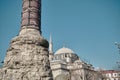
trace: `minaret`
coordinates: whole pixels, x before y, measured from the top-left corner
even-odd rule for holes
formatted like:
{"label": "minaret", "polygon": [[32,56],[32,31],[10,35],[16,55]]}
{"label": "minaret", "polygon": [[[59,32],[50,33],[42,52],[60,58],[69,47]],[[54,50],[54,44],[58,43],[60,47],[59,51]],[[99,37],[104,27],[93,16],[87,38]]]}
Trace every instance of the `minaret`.
{"label": "minaret", "polygon": [[23,0],[22,8],[22,12],[21,29],[19,35],[12,39],[10,43],[10,47],[8,48],[7,53],[5,58],[3,67],[0,71],[0,80],[53,80],[52,76],[52,72],[50,66],[49,56],[49,52],[48,49],[49,45],[48,41],[43,38],[41,34],[41,0]]}
{"label": "minaret", "polygon": [[49,60],[53,60],[53,56],[54,56],[53,52],[53,48],[52,37],[50,33],[50,37],[49,46]]}
{"label": "minaret", "polygon": [[49,52],[52,53],[53,53],[53,48],[52,37],[50,33],[50,37],[49,46]]}

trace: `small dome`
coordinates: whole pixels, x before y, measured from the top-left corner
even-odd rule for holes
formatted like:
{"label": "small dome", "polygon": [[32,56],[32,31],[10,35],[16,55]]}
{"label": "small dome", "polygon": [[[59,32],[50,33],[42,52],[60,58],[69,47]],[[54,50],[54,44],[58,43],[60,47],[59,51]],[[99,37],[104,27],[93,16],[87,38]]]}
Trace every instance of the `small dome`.
{"label": "small dome", "polygon": [[73,53],[75,52],[70,49],[65,47],[62,47],[64,48],[59,48],[61,49],[57,50],[55,54],[59,54],[66,53]]}

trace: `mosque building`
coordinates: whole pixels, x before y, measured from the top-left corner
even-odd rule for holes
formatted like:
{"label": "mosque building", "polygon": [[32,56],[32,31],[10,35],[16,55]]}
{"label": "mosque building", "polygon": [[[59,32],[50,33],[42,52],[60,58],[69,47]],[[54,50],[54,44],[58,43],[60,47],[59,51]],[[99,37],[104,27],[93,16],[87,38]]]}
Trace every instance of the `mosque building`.
{"label": "mosque building", "polygon": [[53,77],[54,80],[105,80],[105,77],[99,72],[94,70],[94,66],[93,68],[92,64],[89,64],[81,60],[77,54],[71,49],[63,46],[63,47],[59,49],[54,53],[53,50],[53,45],[52,40],[50,35],[49,48],[49,58],[52,71]]}

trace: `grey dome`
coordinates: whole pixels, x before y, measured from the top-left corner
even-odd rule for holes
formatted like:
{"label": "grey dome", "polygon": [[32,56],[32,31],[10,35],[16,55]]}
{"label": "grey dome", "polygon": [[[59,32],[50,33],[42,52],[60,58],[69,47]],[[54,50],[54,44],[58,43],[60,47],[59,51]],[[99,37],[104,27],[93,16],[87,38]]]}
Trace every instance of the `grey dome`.
{"label": "grey dome", "polygon": [[73,53],[75,52],[70,49],[65,47],[59,49],[54,53],[56,54],[69,53]]}

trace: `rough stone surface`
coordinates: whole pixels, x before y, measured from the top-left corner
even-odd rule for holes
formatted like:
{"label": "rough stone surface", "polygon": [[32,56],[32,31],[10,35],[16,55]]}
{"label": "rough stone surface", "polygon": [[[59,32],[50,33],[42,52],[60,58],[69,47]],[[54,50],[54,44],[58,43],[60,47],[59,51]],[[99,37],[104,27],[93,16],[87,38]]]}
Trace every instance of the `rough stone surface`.
{"label": "rough stone surface", "polygon": [[50,67],[49,56],[48,47],[48,43],[45,39],[40,36],[40,34],[36,33],[36,31],[32,30],[34,31],[29,31],[23,34],[21,34],[18,36],[17,36],[11,40],[10,46],[8,50],[7,51],[6,58],[5,58],[3,67],[0,71],[0,80],[53,80],[52,77],[52,72]]}

